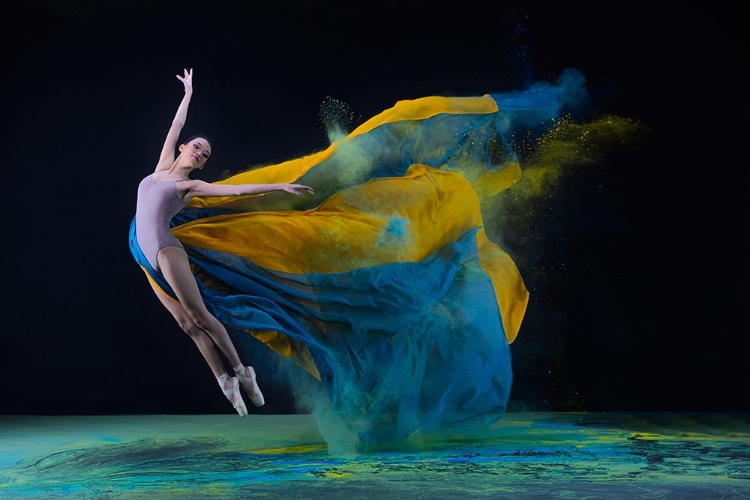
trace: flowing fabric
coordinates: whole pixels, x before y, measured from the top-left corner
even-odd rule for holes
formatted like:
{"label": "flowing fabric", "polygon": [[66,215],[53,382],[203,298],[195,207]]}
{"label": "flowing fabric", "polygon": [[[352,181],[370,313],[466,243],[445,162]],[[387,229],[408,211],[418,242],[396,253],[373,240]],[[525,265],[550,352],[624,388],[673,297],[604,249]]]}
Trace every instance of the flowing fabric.
{"label": "flowing fabric", "polygon": [[[291,358],[324,387],[332,408],[354,434],[366,442],[382,442],[425,431],[497,421],[504,415],[512,384],[510,345],[518,334],[530,295],[512,258],[486,235],[479,196],[491,196],[512,185],[522,175],[511,142],[518,128],[558,113],[562,103],[554,85],[542,96],[501,94],[466,97],[434,96],[399,102],[323,150],[300,158],[239,173],[217,183],[226,184],[295,182],[312,186],[317,194],[297,197],[281,192],[238,197],[196,198],[172,220],[172,231],[185,247],[208,308],[234,334],[252,335],[272,353]],[[131,225],[130,250],[151,281],[174,299],[171,288],[143,257],[134,238],[135,218]]]}

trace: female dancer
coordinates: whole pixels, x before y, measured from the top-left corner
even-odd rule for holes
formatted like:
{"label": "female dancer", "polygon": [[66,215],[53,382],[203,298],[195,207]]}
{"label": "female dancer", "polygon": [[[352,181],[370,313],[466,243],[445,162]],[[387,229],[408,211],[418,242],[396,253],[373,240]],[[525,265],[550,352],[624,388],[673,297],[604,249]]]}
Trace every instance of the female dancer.
{"label": "female dancer", "polygon": [[[188,107],[193,93],[192,70],[185,69],[183,76],[175,75],[184,85],[185,93],[170,127],[154,172],[143,179],[139,185],[135,221],[137,246],[154,271],[162,274],[176,296],[177,300],[168,295],[150,279],[151,285],[160,301],[194,342],[207,362],[225,395],[241,416],[247,415],[247,410],[239,390],[240,384],[254,405],[259,407],[264,404],[264,398],[257,384],[254,367],[243,365],[224,325],[207,309],[190,267],[186,251],[169,227],[170,220],[195,197],[239,196],[264,193],[276,190],[282,190],[292,194],[314,193],[313,189],[305,185],[289,183],[225,185],[190,179],[190,172],[204,167],[212,152],[211,144],[205,137],[195,136],[177,146],[180,133],[186,121]],[[224,355],[237,377],[229,377],[219,353]],[[175,158],[176,148],[180,154]]]}

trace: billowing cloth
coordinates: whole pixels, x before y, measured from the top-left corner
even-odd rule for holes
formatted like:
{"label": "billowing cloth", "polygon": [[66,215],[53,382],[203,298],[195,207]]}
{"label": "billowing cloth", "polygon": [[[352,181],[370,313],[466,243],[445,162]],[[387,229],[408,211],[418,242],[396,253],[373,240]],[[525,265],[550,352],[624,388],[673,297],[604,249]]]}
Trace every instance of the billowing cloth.
{"label": "billowing cloth", "polygon": [[[312,186],[317,194],[297,197],[281,191],[251,196],[195,199],[172,220],[172,231],[185,247],[208,307],[231,332],[250,334],[277,354],[291,358],[324,386],[334,412],[364,442],[382,442],[421,432],[495,421],[504,415],[512,384],[510,344],[518,334],[530,295],[511,257],[486,235],[479,196],[493,196],[521,177],[510,136],[539,116],[555,116],[562,103],[553,85],[541,100],[528,94],[490,94],[474,97],[428,97],[399,102],[317,153],[240,173],[218,182],[225,184],[294,182]],[[133,236],[134,220],[131,226],[131,251],[149,277],[167,294],[174,296],[166,281],[144,259]],[[497,107],[503,101],[509,110]]]}

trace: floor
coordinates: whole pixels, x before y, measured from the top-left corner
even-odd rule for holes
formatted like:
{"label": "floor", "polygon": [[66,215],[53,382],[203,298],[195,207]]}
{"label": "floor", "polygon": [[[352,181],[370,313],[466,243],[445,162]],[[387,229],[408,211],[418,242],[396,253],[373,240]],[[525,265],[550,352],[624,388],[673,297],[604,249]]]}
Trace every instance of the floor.
{"label": "floor", "polygon": [[510,499],[750,499],[750,414],[594,413],[523,413],[510,413],[491,426],[461,429],[436,435],[416,435],[400,441],[377,446],[359,444],[343,431],[310,415],[146,415],[89,416],[0,416],[0,499],[51,499],[74,498],[97,499],[241,499],[245,498],[296,499]]}

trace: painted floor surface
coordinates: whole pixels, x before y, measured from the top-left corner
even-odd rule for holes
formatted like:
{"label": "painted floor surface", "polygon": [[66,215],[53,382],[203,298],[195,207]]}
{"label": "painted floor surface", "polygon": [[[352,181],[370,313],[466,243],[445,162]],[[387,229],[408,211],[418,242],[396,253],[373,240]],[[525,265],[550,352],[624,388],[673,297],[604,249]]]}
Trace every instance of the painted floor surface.
{"label": "painted floor surface", "polygon": [[750,414],[592,413],[510,413],[494,425],[463,429],[437,435],[419,435],[378,447],[351,446],[345,434],[321,427],[311,415],[250,415],[244,418],[234,415],[0,416],[0,499],[44,499],[71,498],[100,499],[240,499],[244,498],[299,499],[494,499],[498,498],[623,499],[750,499]]}

